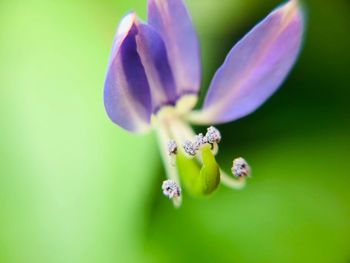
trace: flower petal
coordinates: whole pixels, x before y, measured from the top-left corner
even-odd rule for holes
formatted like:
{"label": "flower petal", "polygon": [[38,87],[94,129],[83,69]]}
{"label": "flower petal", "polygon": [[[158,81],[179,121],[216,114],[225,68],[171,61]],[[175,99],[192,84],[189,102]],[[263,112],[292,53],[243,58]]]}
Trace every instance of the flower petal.
{"label": "flower petal", "polygon": [[173,72],[176,84],[176,90],[178,97],[185,94],[197,93],[199,89],[201,74],[199,45],[196,33],[187,10],[182,0],[148,0],[148,21],[160,34],[164,40],[169,58],[171,68]]}
{"label": "flower petal", "polygon": [[150,90],[145,72],[139,55],[136,50],[135,33],[133,27],[136,18],[135,14],[131,13],[124,18],[120,24],[113,45],[107,75],[105,80],[104,101],[106,111],[111,120],[123,128],[130,131],[139,132],[146,130],[150,122],[152,112]]}
{"label": "flower petal", "polygon": [[175,104],[176,100],[175,85],[166,52],[164,43],[159,34],[149,26],[140,22],[133,12],[124,18],[119,27],[113,44],[109,66],[105,82],[105,91],[104,98],[106,111],[113,122],[130,131],[142,131],[149,126],[152,113],[155,113],[163,104]]}
{"label": "flower petal", "polygon": [[152,103],[152,110],[154,114],[164,105],[175,105],[177,98],[174,79],[170,66],[164,42],[161,37],[151,26],[141,23],[136,24],[137,32],[135,38],[137,46],[137,50],[140,56],[143,66],[145,70],[150,88]]}
{"label": "flower petal", "polygon": [[229,53],[224,63],[215,74],[205,100],[203,110],[190,114],[189,119],[196,123],[211,124],[228,122],[246,116],[255,110],[269,98],[278,88],[282,83],[291,69],[298,55],[301,45],[304,28],[303,15],[301,8],[296,0],[291,0],[272,12],[240,41]]}

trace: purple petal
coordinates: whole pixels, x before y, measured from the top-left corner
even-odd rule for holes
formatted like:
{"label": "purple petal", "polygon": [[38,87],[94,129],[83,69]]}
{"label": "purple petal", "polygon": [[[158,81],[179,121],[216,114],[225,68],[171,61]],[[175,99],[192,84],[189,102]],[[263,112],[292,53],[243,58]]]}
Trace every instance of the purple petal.
{"label": "purple petal", "polygon": [[158,33],[149,26],[139,22],[135,14],[132,13],[125,17],[120,24],[112,49],[110,61],[105,83],[105,91],[104,98],[106,110],[111,120],[125,129],[131,131],[139,132],[145,130],[149,125],[152,113],[155,113],[163,104],[174,104],[176,100],[175,86],[172,74],[167,57],[164,43]]}
{"label": "purple petal", "polygon": [[178,96],[190,93],[197,93],[199,89],[201,75],[199,43],[198,42],[197,36],[187,10],[182,0],[148,0],[148,21],[160,34],[164,40],[169,58],[171,68],[173,72],[176,84],[176,91]]}
{"label": "purple petal", "polygon": [[133,13],[126,16],[122,21],[117,32],[112,49],[109,66],[105,82],[104,99],[105,107],[108,115],[112,121],[128,131],[140,132],[146,130],[149,125],[152,111],[151,104],[150,90],[145,72],[139,55],[136,50],[135,31],[133,27],[136,17]]}
{"label": "purple petal", "polygon": [[177,98],[175,87],[174,77],[169,64],[164,42],[158,33],[150,26],[146,24],[139,23],[137,26],[137,33],[136,38],[137,50],[139,54],[146,73],[150,89],[152,101],[152,110],[155,114],[161,106],[170,104],[174,106]]}
{"label": "purple petal", "polygon": [[296,0],[292,0],[272,12],[240,41],[229,53],[224,63],[214,76],[201,111],[193,113],[190,118],[193,122],[200,123],[222,123],[231,121],[246,116],[255,110],[267,100],[278,88],[282,83],[291,69],[298,55],[301,45],[304,28],[303,15],[301,10]]}

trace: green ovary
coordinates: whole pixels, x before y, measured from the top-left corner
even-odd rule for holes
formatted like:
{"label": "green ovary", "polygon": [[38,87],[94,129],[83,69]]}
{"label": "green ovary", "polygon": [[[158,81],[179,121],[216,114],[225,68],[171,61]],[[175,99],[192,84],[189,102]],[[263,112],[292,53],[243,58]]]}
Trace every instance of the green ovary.
{"label": "green ovary", "polygon": [[201,155],[203,164],[196,160],[196,158],[190,159],[188,158],[182,153],[177,154],[176,161],[178,171],[180,175],[181,181],[186,189],[188,193],[194,196],[205,196],[209,195],[217,189],[220,181],[220,171],[219,167],[211,150],[210,145],[204,145],[200,150]]}

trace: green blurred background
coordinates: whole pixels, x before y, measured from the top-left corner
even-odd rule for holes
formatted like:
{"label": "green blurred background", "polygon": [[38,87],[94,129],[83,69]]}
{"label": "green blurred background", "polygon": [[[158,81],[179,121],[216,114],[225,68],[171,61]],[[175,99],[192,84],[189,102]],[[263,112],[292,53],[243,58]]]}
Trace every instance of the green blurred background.
{"label": "green blurred background", "polygon": [[[286,263],[291,262],[350,263],[350,78],[350,3],[346,0],[323,1],[317,0],[305,0],[308,20],[304,49],[296,66],[281,90],[253,115],[230,124],[219,126],[224,136],[218,160],[228,169],[233,157],[242,155],[249,160],[254,170],[254,176],[243,191],[233,191],[222,186],[211,198],[201,200],[185,196],[182,208],[176,211],[161,193],[160,186],[164,173],[154,135],[136,136],[127,133],[111,123],[105,114],[102,98],[103,82],[115,28],[121,18],[127,11],[134,9],[142,18],[146,18],[146,0],[88,0],[82,1],[0,0],[0,9],[0,258],[0,263],[181,262]],[[208,85],[212,76],[234,43],[281,1],[241,0],[187,0],[188,5],[201,40],[203,63],[203,92]]]}

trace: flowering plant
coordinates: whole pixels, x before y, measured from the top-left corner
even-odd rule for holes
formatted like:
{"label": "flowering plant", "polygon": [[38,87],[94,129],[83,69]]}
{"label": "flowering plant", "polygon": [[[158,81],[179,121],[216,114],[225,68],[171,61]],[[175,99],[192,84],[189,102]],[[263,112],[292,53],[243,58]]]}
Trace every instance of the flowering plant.
{"label": "flowering plant", "polygon": [[[127,14],[120,23],[112,47],[105,84],[104,99],[107,114],[114,123],[131,132],[144,132],[152,128],[157,132],[161,153],[165,166],[168,179],[162,185],[163,191],[178,207],[181,203],[181,183],[190,194],[197,196],[209,195],[216,189],[220,181],[233,188],[241,188],[250,172],[249,164],[242,158],[234,159],[232,169],[233,177],[225,174],[216,162],[215,156],[218,152],[218,145],[221,140],[221,133],[212,125],[226,123],[243,117],[253,112],[269,98],[280,86],[293,66],[300,50],[304,29],[303,14],[298,0],[290,0],[273,11],[232,48],[223,64],[216,73],[207,92],[203,107],[199,110],[192,110],[197,102],[197,96],[200,86],[201,72],[199,43],[188,12],[182,0],[148,0],[148,23],[144,23],[133,13]],[[210,125],[205,135],[193,133],[190,124]]]}

